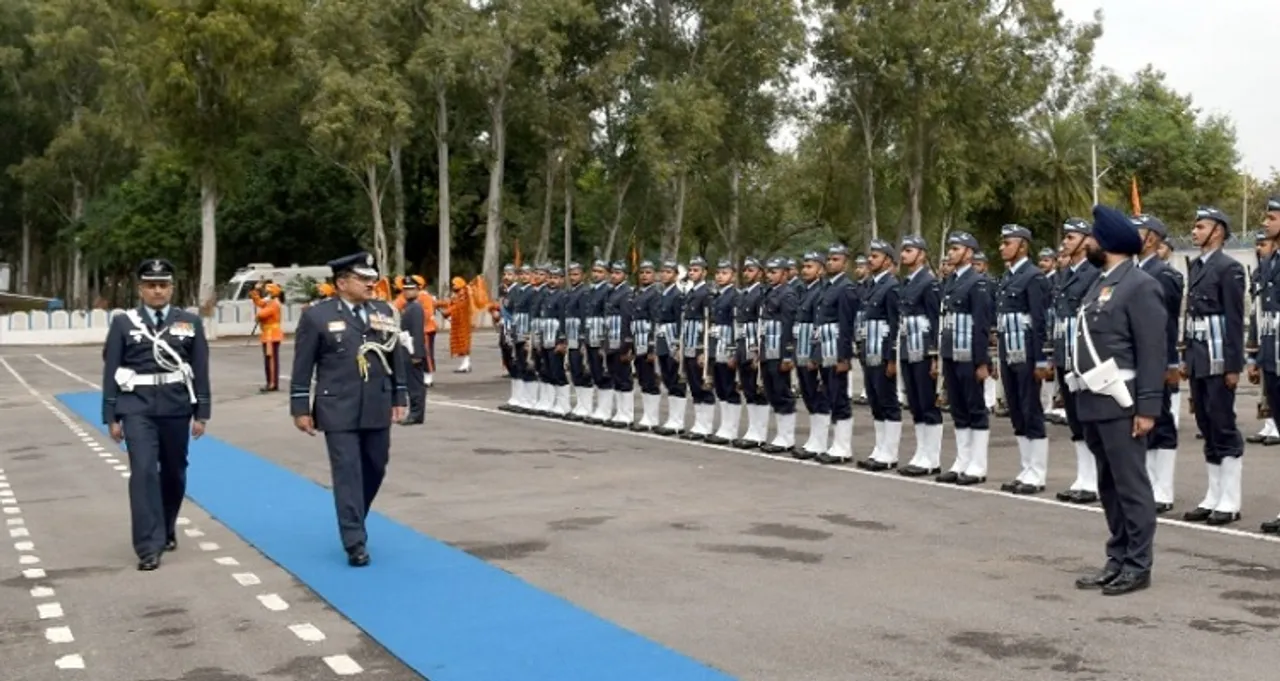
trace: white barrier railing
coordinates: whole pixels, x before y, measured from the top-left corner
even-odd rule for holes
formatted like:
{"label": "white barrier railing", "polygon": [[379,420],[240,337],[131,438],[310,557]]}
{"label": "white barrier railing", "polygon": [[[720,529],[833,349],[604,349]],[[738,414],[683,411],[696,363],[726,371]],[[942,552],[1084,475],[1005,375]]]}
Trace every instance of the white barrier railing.
{"label": "white barrier railing", "polygon": [[[97,344],[104,343],[111,318],[126,311],[118,308],[111,310],[73,310],[17,312],[0,316],[0,345],[28,346]],[[256,309],[252,301],[219,302],[216,314],[216,332],[218,336],[246,336],[255,332]],[[289,304],[284,307],[282,326],[285,334],[292,334],[305,306],[301,304]],[[477,314],[473,322],[477,327],[490,325],[488,315],[482,312]],[[450,324],[437,313],[437,323],[440,331],[448,330]],[[186,308],[193,313],[197,313],[197,308]]]}

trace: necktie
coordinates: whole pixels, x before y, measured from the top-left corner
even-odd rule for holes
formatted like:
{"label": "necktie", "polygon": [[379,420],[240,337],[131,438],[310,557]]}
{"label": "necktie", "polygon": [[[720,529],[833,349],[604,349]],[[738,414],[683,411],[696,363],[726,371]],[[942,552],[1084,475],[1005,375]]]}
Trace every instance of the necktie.
{"label": "necktie", "polygon": [[161,310],[156,310],[153,312],[155,321],[155,327],[160,328],[163,324],[163,316]]}

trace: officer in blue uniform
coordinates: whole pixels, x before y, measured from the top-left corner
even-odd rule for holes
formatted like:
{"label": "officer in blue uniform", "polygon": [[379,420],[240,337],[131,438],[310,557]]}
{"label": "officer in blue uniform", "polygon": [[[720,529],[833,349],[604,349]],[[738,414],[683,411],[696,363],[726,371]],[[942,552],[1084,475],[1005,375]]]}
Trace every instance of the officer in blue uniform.
{"label": "officer in blue uniform", "polygon": [[612,415],[614,406],[614,398],[612,376],[606,364],[606,344],[607,336],[605,324],[606,307],[612,288],[609,278],[609,264],[603,260],[596,259],[591,266],[592,285],[587,294],[585,313],[587,332],[587,361],[593,384],[596,386],[596,408],[583,422],[597,425],[605,423]]}
{"label": "officer in blue uniform", "polygon": [[1165,381],[1161,412],[1147,438],[1146,468],[1152,484],[1156,514],[1172,511],[1174,499],[1174,480],[1178,442],[1178,431],[1172,408],[1172,388],[1177,386],[1181,379],[1179,374],[1180,356],[1178,349],[1178,329],[1183,300],[1184,280],[1182,275],[1158,256],[1159,247],[1167,238],[1167,227],[1154,216],[1140,215],[1132,218],[1143,244],[1139,259],[1139,268],[1158,282],[1161,288],[1161,299],[1165,313]]}
{"label": "officer in blue uniform", "polygon": [[842,244],[833,244],[827,251],[826,271],[828,276],[815,310],[813,352],[821,368],[821,381],[831,412],[832,430],[829,448],[815,458],[819,463],[828,464],[846,463],[852,459],[852,435],[853,427],[852,404],[849,373],[855,353],[856,322],[860,299],[858,291],[846,273],[848,262],[848,248]]}
{"label": "officer in blue uniform", "polygon": [[553,347],[553,339],[547,337],[544,313],[544,301],[547,295],[548,265],[539,263],[533,267],[527,301],[530,329],[527,351],[530,358],[530,365],[524,376],[526,390],[532,404],[525,410],[529,413],[543,415],[550,413],[555,394],[547,382],[546,353]]}
{"label": "officer in blue uniform", "polygon": [[1006,265],[1005,273],[999,284],[996,299],[996,324],[998,335],[998,355],[1006,405],[1019,449],[1021,470],[1015,479],[1002,485],[1002,490],[1015,494],[1034,494],[1044,491],[1048,468],[1048,447],[1040,389],[1041,381],[1048,379],[1049,363],[1045,355],[1047,283],[1043,274],[1029,259],[1032,235],[1028,228],[1013,224],[1002,227],[1000,254]]}
{"label": "officer in blue uniform", "polygon": [[760,306],[759,317],[761,344],[760,350],[761,356],[760,370],[765,394],[776,420],[776,434],[773,441],[762,445],[762,450],[768,453],[790,452],[794,446],[796,401],[792,389],[791,374],[795,368],[795,348],[794,327],[799,301],[794,287],[787,280],[788,270],[787,259],[775,256],[766,263],[769,288]]}
{"label": "officer in blue uniform", "polygon": [[607,365],[613,388],[614,412],[603,417],[607,427],[622,428],[630,426],[634,418],[634,404],[632,363],[635,353],[635,339],[632,324],[634,318],[633,305],[634,292],[627,280],[628,274],[625,263],[619,260],[613,263],[611,269],[611,288],[606,303],[604,317],[606,332],[606,351]]}
{"label": "officer in blue uniform", "polygon": [[1110,535],[1106,545],[1107,563],[1098,573],[1078,578],[1076,586],[1083,589],[1100,588],[1105,595],[1122,595],[1149,587],[1156,519],[1155,503],[1143,456],[1147,448],[1147,437],[1165,407],[1166,353],[1151,350],[1165,346],[1166,314],[1161,285],[1135,265],[1131,258],[1142,250],[1142,240],[1132,220],[1115,209],[1095,205],[1093,232],[1086,242],[1088,260],[1101,272],[1081,303],[1076,343],[1077,361],[1067,382],[1075,388],[1077,417],[1083,425],[1088,446],[1097,459],[1099,491]]}
{"label": "officer in blue uniform", "polygon": [[[702,440],[712,435],[715,413],[715,396],[711,384],[712,360],[711,316],[714,300],[711,289],[706,281],[707,261],[700,256],[694,256],[687,265],[687,276],[691,286],[684,296],[680,334],[680,350],[684,381],[694,405],[694,423],[692,428],[681,434],[681,439]],[[685,417],[682,410],[678,418],[683,426]]]}
{"label": "officer in blue uniform", "polygon": [[570,388],[566,369],[567,337],[564,323],[567,295],[563,289],[565,272],[557,266],[549,265],[547,269],[548,278],[542,300],[540,314],[543,339],[543,381],[550,396],[545,405],[545,415],[555,418],[565,418],[570,412]]}
{"label": "officer in blue uniform", "polygon": [[[1273,247],[1264,267],[1261,263],[1259,268],[1265,272],[1265,279],[1262,283],[1259,301],[1261,312],[1255,328],[1266,328],[1271,333],[1260,341],[1259,346],[1269,346],[1261,355],[1265,359],[1269,351],[1271,360],[1270,366],[1262,365],[1264,392],[1273,419],[1280,418],[1280,356],[1280,311],[1280,252],[1274,247],[1280,243],[1280,195],[1269,199],[1266,208],[1263,231]],[[1262,532],[1270,534],[1280,533],[1280,514],[1275,519],[1264,521],[1260,528]]]}
{"label": "officer in blue uniform", "polygon": [[632,431],[647,432],[658,427],[661,399],[661,390],[659,382],[655,330],[659,313],[658,307],[661,291],[655,280],[655,267],[653,261],[643,260],[638,265],[638,287],[634,292],[632,306],[633,316],[631,324],[634,341],[634,360],[635,374],[640,385],[642,414],[640,420],[631,426]]}
{"label": "officer in blue uniform", "polygon": [[1197,211],[1192,237],[1202,254],[1191,263],[1187,299],[1187,324],[1183,331],[1185,349],[1181,373],[1189,380],[1196,424],[1203,437],[1208,480],[1206,495],[1197,508],[1185,513],[1184,520],[1221,526],[1240,519],[1244,443],[1235,420],[1235,392],[1244,362],[1244,322],[1245,272],[1239,262],[1221,250],[1230,230],[1228,218],[1221,210],[1211,207],[1201,207]]}
{"label": "officer in blue uniform", "polygon": [[536,396],[529,393],[526,376],[534,370],[529,355],[529,339],[531,328],[531,283],[531,267],[526,264],[517,269],[517,281],[508,294],[511,313],[511,325],[510,339],[512,359],[511,369],[512,389],[512,398],[499,409],[521,413],[532,410]]}
{"label": "officer in blue uniform", "polygon": [[[1258,356],[1273,349],[1259,347],[1259,336],[1262,331],[1259,327],[1267,318],[1261,309],[1266,291],[1266,284],[1270,277],[1270,269],[1269,265],[1274,245],[1264,228],[1255,232],[1255,253],[1258,265],[1249,273],[1249,314],[1247,328],[1246,356],[1249,382],[1255,385],[1262,383],[1262,370],[1258,368]],[[1258,398],[1257,417],[1264,422],[1262,428],[1258,433],[1244,437],[1247,443],[1261,443],[1270,447],[1280,443],[1280,432],[1276,431],[1275,421],[1271,416],[1265,384]]]}
{"label": "officer in blue uniform", "polygon": [[404,425],[424,424],[427,392],[425,381],[427,360],[425,330],[425,310],[419,302],[420,289],[413,273],[406,273],[403,278],[404,282],[402,292],[407,303],[401,315],[400,326],[406,345],[410,348],[407,385],[408,391],[408,411],[404,420],[399,422]]}
{"label": "officer in blue uniform", "polygon": [[653,352],[662,383],[667,392],[667,419],[663,425],[654,428],[655,433],[663,435],[676,435],[684,431],[686,415],[686,386],[681,379],[680,328],[684,305],[684,295],[678,284],[678,263],[674,260],[666,260],[661,263],[659,275],[661,287],[652,306]]}
{"label": "officer in blue uniform", "polygon": [[503,267],[502,281],[499,286],[499,302],[497,322],[499,324],[498,333],[500,354],[504,368],[511,380],[511,369],[513,362],[513,349],[511,339],[511,310],[509,297],[512,287],[516,285],[516,270],[514,264],[508,263]]}
{"label": "officer in blue uniform", "polygon": [[912,415],[916,445],[912,460],[898,471],[909,478],[941,474],[941,451],[943,432],[942,415],[936,399],[938,366],[937,347],[941,301],[940,284],[928,266],[927,245],[923,238],[911,236],[903,239],[900,249],[901,264],[909,270],[899,293],[899,372],[902,376],[909,409]]}
{"label": "officer in blue uniform", "polygon": [[1057,394],[1057,381],[1052,370],[1054,333],[1056,328],[1055,301],[1058,281],[1057,252],[1052,248],[1045,247],[1039,253],[1039,266],[1046,280],[1045,313],[1046,336],[1044,342],[1044,354],[1051,368],[1044,374],[1048,377],[1041,383],[1040,397],[1046,422],[1062,425],[1066,423],[1065,416],[1059,417],[1055,408],[1055,401]]}
{"label": "officer in blue uniform", "polygon": [[165,259],[144,260],[136,271],[141,306],[112,317],[103,350],[103,419],[114,441],[126,443],[131,473],[129,484],[132,541],[140,570],[149,571],[159,567],[161,552],[176,549],[176,520],[185,495],[189,437],[200,438],[211,415],[211,395],[208,346],[200,317],[172,305],[174,267]]}
{"label": "officer in blue uniform", "polygon": [[786,260],[787,271],[786,280],[787,285],[792,287],[797,296],[797,300],[803,296],[806,285],[799,272],[799,263],[795,258],[787,257]]}
{"label": "officer in blue uniform", "polygon": [[1070,264],[1058,271],[1058,290],[1054,294],[1055,320],[1053,362],[1065,413],[1077,462],[1077,476],[1069,489],[1056,493],[1057,500],[1080,504],[1089,504],[1098,501],[1097,487],[1098,483],[1096,463],[1084,440],[1083,430],[1075,413],[1075,398],[1066,383],[1066,377],[1072,370],[1072,357],[1075,350],[1077,315],[1083,297],[1098,275],[1097,269],[1087,261],[1084,244],[1092,229],[1088,222],[1079,218],[1070,218],[1064,223],[1062,245]]}
{"label": "officer in blue uniform", "polygon": [[[408,401],[408,355],[401,341],[394,308],[371,297],[378,274],[371,255],[362,252],[327,263],[334,273],[337,296],[308,308],[298,321],[291,381],[290,411],[297,429],[310,435],[323,431],[332,474],[334,496],[341,539],[350,566],[361,567],[369,563],[365,520],[382,483],[389,460],[391,423],[403,419]],[[313,402],[310,395],[313,375],[315,382]]]}
{"label": "officer in blue uniform", "polygon": [[977,239],[965,232],[953,232],[948,238],[948,260],[954,271],[944,283],[940,342],[943,378],[955,431],[957,454],[951,469],[935,478],[938,482],[971,485],[985,482],[987,473],[989,434],[989,420],[983,392],[983,384],[990,376],[991,362],[989,344],[993,323],[992,297],[987,277],[972,266],[972,259],[978,248]]}
{"label": "officer in blue uniform", "polygon": [[[854,259],[854,271],[851,279],[855,295],[854,348],[854,357],[858,359],[861,371],[865,375],[866,368],[861,365],[861,361],[857,346],[857,331],[861,326],[861,317],[862,307],[870,282],[870,275],[867,256],[859,254]],[[868,401],[865,385],[856,388],[857,397],[852,397],[855,390],[854,381],[850,381],[849,389],[853,404],[866,405]]]}
{"label": "officer in blue uniform", "polygon": [[868,261],[869,276],[863,292],[858,328],[856,332],[858,357],[863,369],[864,386],[872,414],[875,437],[874,448],[869,458],[859,461],[858,467],[872,471],[883,471],[898,467],[901,432],[901,408],[897,388],[897,347],[900,319],[900,284],[895,274],[898,252],[891,243],[877,239],[870,243]]}
{"label": "officer in blue uniform", "polygon": [[792,457],[803,460],[812,459],[827,452],[830,427],[831,409],[823,384],[820,362],[821,358],[815,347],[816,333],[815,319],[825,286],[825,253],[811,250],[803,255],[800,279],[804,285],[800,296],[795,325],[796,369],[797,381],[809,418],[808,437],[804,445],[795,447]]}
{"label": "officer in blue uniform", "polygon": [[720,411],[720,424],[715,434],[707,437],[706,441],[713,444],[728,444],[737,439],[740,420],[742,396],[738,386],[735,368],[736,354],[735,319],[738,290],[735,285],[737,276],[735,263],[723,258],[717,265],[716,279],[717,291],[711,307],[711,333],[713,357],[712,379]]}
{"label": "officer in blue uniform", "polygon": [[572,383],[574,395],[574,409],[563,418],[569,421],[580,422],[592,415],[593,395],[593,384],[586,357],[585,318],[590,288],[584,282],[584,272],[580,263],[572,262],[568,265],[568,287],[565,294],[564,315],[562,322],[564,345],[567,354],[569,375]]}
{"label": "officer in blue uniform", "polygon": [[738,289],[735,297],[734,322],[735,354],[733,358],[748,419],[748,426],[742,438],[733,440],[733,446],[742,449],[758,448],[767,441],[770,404],[761,386],[760,365],[760,339],[759,311],[765,295],[765,288],[761,281],[762,270],[760,261],[754,257],[746,257],[742,267],[744,282]]}

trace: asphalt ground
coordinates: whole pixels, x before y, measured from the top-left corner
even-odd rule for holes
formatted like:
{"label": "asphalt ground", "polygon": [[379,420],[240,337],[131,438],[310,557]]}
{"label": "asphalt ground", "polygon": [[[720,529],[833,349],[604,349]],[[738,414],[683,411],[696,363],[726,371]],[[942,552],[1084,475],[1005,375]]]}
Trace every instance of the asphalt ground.
{"label": "asphalt ground", "polygon": [[[498,412],[508,393],[491,336],[480,334],[471,375],[450,374],[451,361],[442,354],[425,426],[395,428],[390,473],[375,508],[398,522],[445,541],[604,618],[740,678],[760,681],[1068,679],[1133,680],[1271,679],[1280,660],[1280,542],[1251,531],[1280,510],[1280,450],[1251,445],[1245,459],[1244,521],[1225,530],[1161,520],[1152,589],[1116,599],[1073,589],[1074,578],[1101,566],[1105,528],[1099,508],[1063,505],[1050,498],[1074,479],[1074,459],[1065,427],[1051,427],[1050,490],[1040,497],[1013,497],[997,490],[1017,473],[1017,451],[1006,419],[994,419],[988,485],[959,488],[665,438]],[[188,503],[184,515],[204,537],[186,538],[157,573],[135,573],[129,545],[124,479],[84,439],[40,401],[101,381],[97,348],[12,349],[0,353],[26,385],[0,370],[0,463],[27,526],[34,549],[0,546],[0,677],[37,681],[74,675],[97,679],[313,679],[337,677],[325,658],[345,654],[367,673],[390,679],[420,678],[229,531]],[[284,394],[258,395],[262,364],[257,346],[221,340],[214,354],[215,408],[209,434],[326,485],[329,474],[322,443],[292,430]],[[1174,518],[1203,494],[1204,469],[1190,416],[1184,414]],[[870,450],[869,412],[855,407],[855,454]],[[1252,397],[1241,395],[1241,430],[1256,432]],[[288,627],[309,622],[327,638],[307,644]],[[75,641],[50,644],[49,627],[68,626]],[[256,596],[275,593],[290,607],[271,611]],[[40,603],[59,602],[62,615],[41,620]],[[230,575],[248,572],[260,577],[261,585],[242,586]],[[907,426],[901,446],[905,461],[915,443]],[[949,429],[944,442],[944,466],[954,452]],[[47,570],[43,579],[23,576],[31,566]],[[40,565],[18,564],[24,554],[38,555]],[[371,553],[395,551],[371,538]],[[240,566],[219,566],[216,557],[235,557]]]}

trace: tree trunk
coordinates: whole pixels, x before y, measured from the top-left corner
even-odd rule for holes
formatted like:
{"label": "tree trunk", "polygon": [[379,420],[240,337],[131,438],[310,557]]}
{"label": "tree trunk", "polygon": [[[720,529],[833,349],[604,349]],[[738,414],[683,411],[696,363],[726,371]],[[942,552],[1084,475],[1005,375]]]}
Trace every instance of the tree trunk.
{"label": "tree trunk", "polygon": [[21,214],[21,274],[18,280],[18,293],[25,295],[31,295],[31,226],[25,207]]}
{"label": "tree trunk", "polygon": [[571,169],[571,164],[566,162],[564,166],[564,216],[563,227],[564,265],[567,275],[567,268],[572,259],[573,194],[572,190],[573,184]]}
{"label": "tree trunk", "polygon": [[387,237],[381,209],[381,187],[376,164],[371,163],[366,166],[366,190],[370,203],[371,216],[373,224],[374,256],[380,274],[387,275],[388,248]]}
{"label": "tree trunk", "polygon": [[216,179],[210,171],[204,171],[201,180],[201,254],[198,298],[201,314],[204,319],[207,336],[211,339],[217,338],[216,319],[216,212],[219,201]]}
{"label": "tree trunk", "polygon": [[728,221],[728,241],[726,245],[729,257],[732,261],[736,262],[738,253],[740,220],[740,194],[741,164],[735,159],[731,162],[730,175],[730,209]]}
{"label": "tree trunk", "polygon": [[438,258],[439,266],[437,287],[439,296],[444,297],[450,292],[451,265],[450,261],[451,249],[450,173],[449,162],[447,93],[443,83],[438,83],[436,89],[437,123],[438,197]]}
{"label": "tree trunk", "polygon": [[552,219],[554,196],[554,183],[556,167],[556,156],[557,152],[554,147],[549,147],[546,151],[544,175],[544,205],[543,216],[536,253],[536,262],[546,262],[549,254],[550,231]]}
{"label": "tree trunk", "polygon": [[874,141],[871,127],[864,117],[862,123],[863,138],[866,164],[865,191],[870,230],[872,239],[878,239],[878,210],[876,200],[875,152]]}
{"label": "tree trunk", "polygon": [[[79,234],[75,233],[72,237],[73,254],[71,276],[71,287],[69,293],[69,309],[86,309],[86,300],[87,278],[85,272],[85,266]],[[85,192],[83,184],[73,174],[72,181],[72,197],[71,214],[72,228],[78,232],[79,227],[83,219],[85,210]]]}
{"label": "tree trunk", "polygon": [[603,254],[605,260],[611,259],[613,249],[621,224],[624,212],[625,201],[633,175],[629,173],[618,187],[615,197],[615,213],[613,221],[610,227],[609,234]]}
{"label": "tree trunk", "polygon": [[671,188],[674,200],[674,209],[664,228],[662,251],[663,258],[672,258],[679,259],[679,252],[681,241],[686,196],[687,180],[687,171],[681,170],[677,177],[671,183]]}
{"label": "tree trunk", "polygon": [[499,261],[502,237],[501,199],[505,166],[505,107],[506,87],[504,83],[499,88],[495,101],[491,107],[492,128],[491,135],[492,154],[486,222],[485,241],[482,264],[483,275],[490,291],[497,291],[499,279]]}
{"label": "tree trunk", "polygon": [[405,249],[406,235],[405,212],[405,195],[403,181],[402,158],[402,145],[398,142],[393,142],[389,151],[391,167],[394,211],[394,241],[392,262],[394,263],[394,269],[390,274],[400,275],[405,273]]}
{"label": "tree trunk", "polygon": [[910,170],[908,179],[910,220],[909,227],[911,234],[917,236],[921,235],[922,223],[921,204],[923,191],[924,157],[925,153],[924,146],[925,137],[923,121],[918,121],[915,133],[915,142],[912,146]]}

